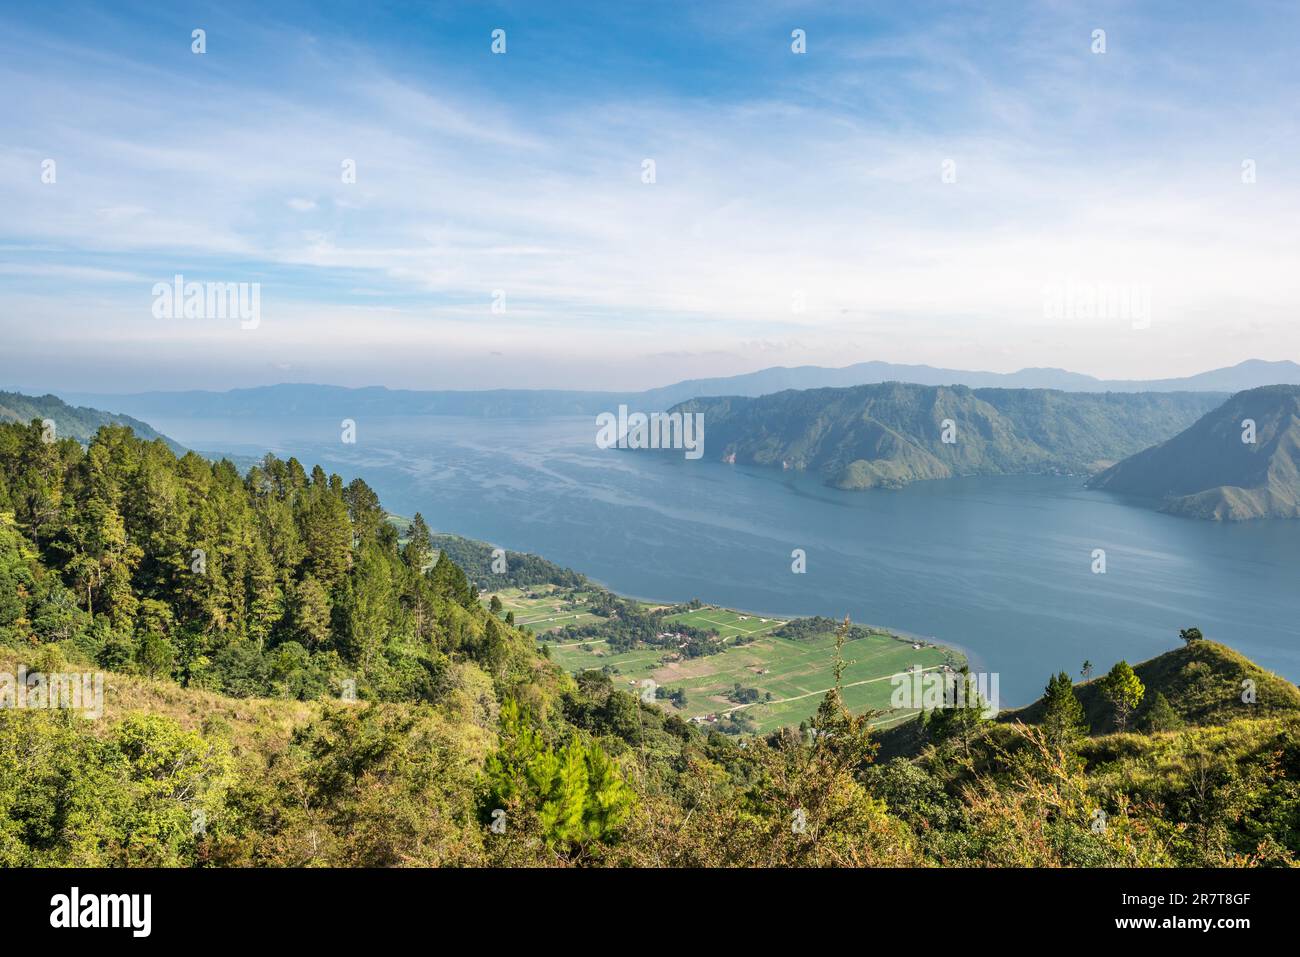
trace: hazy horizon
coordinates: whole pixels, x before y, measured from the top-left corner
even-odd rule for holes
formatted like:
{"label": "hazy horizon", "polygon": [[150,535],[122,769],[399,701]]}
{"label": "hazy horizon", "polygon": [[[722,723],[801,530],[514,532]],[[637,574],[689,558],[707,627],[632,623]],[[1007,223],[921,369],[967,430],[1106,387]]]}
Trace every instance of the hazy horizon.
{"label": "hazy horizon", "polygon": [[[178,388],[100,390],[96,389],[38,386],[24,387],[20,384],[0,382],[0,391],[16,391],[21,393],[50,392],[61,395],[79,396],[83,395],[122,396],[152,393],[206,392],[223,393],[241,390],[286,387],[312,387],[354,389],[386,389],[392,391],[436,392],[443,391],[469,392],[507,390],[519,391],[596,392],[637,392],[669,387],[691,379],[655,382],[645,387],[629,388],[590,389],[574,386],[538,387],[516,386],[486,386],[480,389],[430,388],[375,382],[342,383],[303,379],[283,378],[241,385],[206,388],[194,385]],[[787,370],[816,368],[828,371],[839,371],[851,368],[861,363],[847,363],[840,366],[766,366],[736,374],[743,375],[781,369]],[[1006,374],[984,369],[961,369],[945,370],[930,366],[932,371],[947,371],[974,376]],[[1038,372],[1088,375],[1072,369],[1041,368],[1009,370],[1013,373]],[[1157,376],[1142,380],[1115,380],[1097,378],[1099,384],[1132,381],[1161,381]],[[1233,368],[1203,369],[1191,374],[1224,371]],[[734,376],[699,376],[692,379],[730,378]],[[1007,386],[1019,388],[1052,388],[1048,386]],[[1256,360],[1244,362],[1274,362],[1279,360]],[[947,385],[964,384],[955,380]]]}

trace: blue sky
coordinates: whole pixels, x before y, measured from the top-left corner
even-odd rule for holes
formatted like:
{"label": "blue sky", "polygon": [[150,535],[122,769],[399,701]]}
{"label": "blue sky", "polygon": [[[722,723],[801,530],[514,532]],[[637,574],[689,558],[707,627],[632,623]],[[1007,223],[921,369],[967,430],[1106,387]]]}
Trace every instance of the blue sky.
{"label": "blue sky", "polygon": [[[1114,4],[477,3],[452,4],[8,4],[0,16],[0,388],[126,390],[310,381],[423,388],[644,386],[777,365],[884,360],[1000,370],[1047,364],[1116,378],[1186,374],[1252,357],[1299,359],[1300,139],[1296,111],[1300,14],[1292,4]],[[262,313],[255,329],[222,319],[157,319],[152,287],[181,273],[190,281],[260,283]],[[1146,294],[1149,322],[1115,314],[1050,314],[1047,293],[1103,288]],[[506,53],[492,54],[492,30],[506,30]],[[206,53],[191,52],[193,29],[206,30]],[[794,29],[806,31],[807,53],[791,51]],[[343,161],[356,162],[356,183],[342,182]],[[55,161],[55,183],[41,182],[44,160]],[[1092,52],[1096,29],[1105,30],[1105,53]],[[643,161],[654,160],[655,182],[643,182]]]}

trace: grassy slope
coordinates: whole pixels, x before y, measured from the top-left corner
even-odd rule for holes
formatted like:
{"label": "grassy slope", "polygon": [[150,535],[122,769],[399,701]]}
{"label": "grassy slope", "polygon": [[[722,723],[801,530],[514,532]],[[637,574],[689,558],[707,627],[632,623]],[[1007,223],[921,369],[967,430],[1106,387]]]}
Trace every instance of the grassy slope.
{"label": "grassy slope", "polygon": [[[1133,669],[1147,690],[1135,718],[1140,723],[1145,708],[1158,692],[1163,693],[1180,718],[1192,725],[1220,724],[1240,718],[1259,718],[1300,709],[1300,689],[1284,679],[1263,669],[1233,649],[1213,641],[1203,640],[1170,651],[1135,665]],[[1099,677],[1075,686],[1091,728],[1100,733],[1114,730],[1109,704],[1104,700]],[[1042,718],[1043,704],[1041,699],[1026,707],[1002,713],[999,720],[1035,723]],[[1242,682],[1248,678],[1256,683],[1257,703],[1247,705],[1241,701]]]}
{"label": "grassy slope", "polygon": [[[324,704],[317,701],[305,702],[285,699],[233,698],[209,691],[184,688],[170,680],[159,680],[104,671],[105,684],[103,721],[86,720],[86,728],[100,730],[129,715],[139,713],[161,715],[173,719],[185,730],[200,731],[215,724],[222,724],[236,748],[259,750],[268,745],[287,742],[295,728],[305,725],[320,716]],[[0,649],[0,672],[15,673],[19,663],[26,664],[29,671],[37,670],[34,661],[16,656],[10,649]],[[68,664],[64,671],[101,670],[93,666]]]}
{"label": "grassy slope", "polygon": [[[1142,727],[1146,707],[1162,692],[1176,713],[1189,726],[1215,726],[1243,720],[1250,721],[1300,715],[1300,689],[1283,678],[1265,670],[1233,649],[1214,641],[1204,640],[1169,651],[1132,667],[1145,688],[1144,701],[1130,721],[1130,727]],[[1109,735],[1115,731],[1111,708],[1102,695],[1099,677],[1074,686],[1094,735]],[[928,743],[917,719],[881,731],[882,757],[916,754]],[[1023,708],[1002,711],[996,720],[1003,723],[1022,722],[1036,725],[1042,718],[1044,705],[1041,699]],[[1243,680],[1254,680],[1257,700],[1253,705],[1241,701]],[[1118,737],[1144,737],[1130,734]]]}
{"label": "grassy slope", "polygon": [[[102,718],[84,720],[84,726],[93,734],[102,735],[123,718],[139,714],[160,715],[174,720],[183,730],[215,735],[230,743],[233,755],[263,760],[285,748],[294,732],[320,719],[329,708],[365,708],[368,702],[345,704],[337,699],[303,701],[287,698],[237,698],[202,689],[182,687],[174,681],[105,671],[96,665],[70,662],[59,669],[64,672],[104,672],[104,708]],[[451,690],[435,708],[439,721],[453,729],[464,754],[480,764],[496,740],[495,709],[487,704],[493,693],[491,680],[470,662],[453,666],[447,679]],[[15,674],[20,663],[30,672],[40,670],[33,655],[23,655],[10,648],[0,648],[0,672]],[[385,702],[381,707],[397,712],[407,712],[419,705],[408,702]],[[538,669],[548,667],[539,661]]]}

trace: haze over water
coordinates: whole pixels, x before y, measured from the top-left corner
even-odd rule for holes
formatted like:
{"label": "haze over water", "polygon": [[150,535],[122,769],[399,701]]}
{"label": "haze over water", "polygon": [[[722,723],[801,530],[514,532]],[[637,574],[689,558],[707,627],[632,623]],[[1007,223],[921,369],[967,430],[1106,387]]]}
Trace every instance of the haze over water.
{"label": "haze over water", "polygon": [[[268,450],[367,481],[398,514],[423,513],[431,527],[542,555],[598,580],[619,593],[676,602],[693,598],[764,614],[842,616],[955,644],[972,655],[973,667],[1001,673],[1002,706],[1022,705],[1037,696],[1051,673],[1064,669],[1076,677],[1085,658],[1099,674],[1122,657],[1134,663],[1178,645],[1178,628],[1193,625],[1293,681],[1300,677],[1300,522],[1213,523],[1169,516],[1082,487],[1079,477],[1002,477],[919,482],[904,489],[849,492],[826,488],[817,476],[721,464],[706,442],[704,459],[688,462],[680,454],[597,449],[593,418],[522,420],[402,417],[357,420],[357,445],[341,444],[338,419],[152,419],[150,424],[196,450],[259,456]],[[799,547],[807,553],[807,574],[791,573],[791,551]],[[1092,551],[1106,550],[1107,574],[1092,574]]]}

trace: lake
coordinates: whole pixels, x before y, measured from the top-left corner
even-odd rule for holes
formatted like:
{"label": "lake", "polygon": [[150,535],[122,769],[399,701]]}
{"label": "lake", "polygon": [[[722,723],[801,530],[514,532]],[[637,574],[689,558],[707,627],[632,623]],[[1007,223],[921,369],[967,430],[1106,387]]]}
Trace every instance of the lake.
{"label": "lake", "polygon": [[[1085,658],[1101,673],[1121,657],[1135,663],[1178,645],[1178,629],[1192,625],[1294,681],[1300,678],[1300,522],[1215,523],[1171,517],[1083,487],[1079,478],[1021,476],[920,482],[901,490],[841,491],[825,487],[817,476],[723,464],[709,458],[689,462],[679,453],[599,450],[592,417],[513,420],[442,417],[390,417],[358,420],[356,445],[342,444],[338,419],[291,418],[226,421],[152,417],[149,423],[190,448],[256,457],[268,450],[369,482],[390,510],[408,516],[420,510],[431,527],[538,554],[579,571],[624,594],[667,601],[700,600],[764,614],[844,616],[953,644],[970,654],[973,669],[1000,672],[1003,707],[1021,705],[1038,696],[1051,673],[1065,669],[1077,679]],[[792,550],[806,553],[806,574],[792,573]],[[1105,550],[1106,573],[1094,574],[1094,549]]]}

